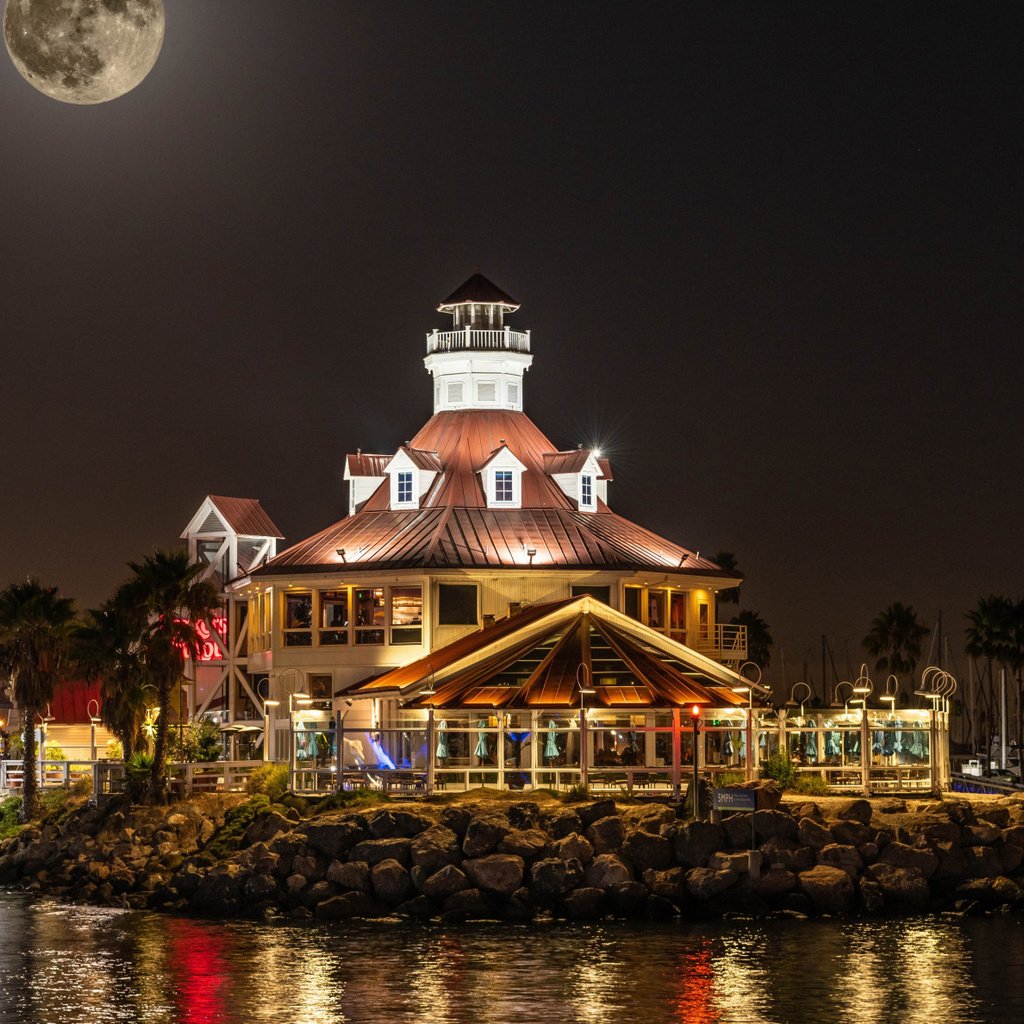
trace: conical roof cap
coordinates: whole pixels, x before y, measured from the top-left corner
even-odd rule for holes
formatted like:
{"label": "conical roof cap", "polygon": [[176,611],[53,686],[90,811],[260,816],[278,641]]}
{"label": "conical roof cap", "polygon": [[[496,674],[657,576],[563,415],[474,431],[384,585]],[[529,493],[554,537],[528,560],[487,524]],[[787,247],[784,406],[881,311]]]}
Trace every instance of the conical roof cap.
{"label": "conical roof cap", "polygon": [[468,303],[502,305],[509,311],[517,310],[520,304],[480,273],[475,273],[438,305],[438,312],[449,312],[452,307]]}

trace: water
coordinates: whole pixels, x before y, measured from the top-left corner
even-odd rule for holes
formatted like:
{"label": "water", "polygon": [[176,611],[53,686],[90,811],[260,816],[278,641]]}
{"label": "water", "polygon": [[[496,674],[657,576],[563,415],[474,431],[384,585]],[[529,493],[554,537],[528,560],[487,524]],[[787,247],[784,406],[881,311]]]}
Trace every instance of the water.
{"label": "water", "polygon": [[1024,920],[1018,917],[946,921],[716,923],[711,925],[471,926],[446,929],[380,922],[343,926],[263,926],[240,922],[221,923],[58,904],[0,892],[0,1024],[103,1024],[128,1021],[191,1024],[218,1022],[500,1024],[633,1024],[705,1024],[811,1022],[818,1024],[992,1024],[1024,1021]]}

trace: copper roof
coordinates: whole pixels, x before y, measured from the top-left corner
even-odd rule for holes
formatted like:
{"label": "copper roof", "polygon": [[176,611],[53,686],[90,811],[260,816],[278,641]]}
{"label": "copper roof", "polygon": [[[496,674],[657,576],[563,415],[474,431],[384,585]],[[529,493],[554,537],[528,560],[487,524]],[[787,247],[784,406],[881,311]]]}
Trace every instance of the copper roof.
{"label": "copper roof", "polygon": [[424,450],[412,447],[408,445],[403,445],[400,449],[410,460],[417,469],[436,472],[440,472],[443,468],[439,460],[437,452]]}
{"label": "copper roof", "polygon": [[480,273],[475,273],[438,305],[438,312],[448,311],[453,306],[467,303],[488,304],[498,304],[509,307],[513,310],[518,309],[520,304],[513,299]]}
{"label": "copper roof", "polygon": [[582,449],[570,450],[572,451],[546,453],[543,458],[545,470],[549,475],[581,472],[591,455],[591,451]]}
{"label": "copper roof", "polygon": [[[417,509],[391,511],[389,485],[384,481],[355,513],[278,554],[254,574],[267,575],[283,572],[375,568],[579,567],[690,572],[736,579],[697,554],[621,517],[598,500],[596,513],[582,513],[545,470],[545,456],[559,453],[524,412],[476,409],[436,413],[410,443],[408,448],[427,453],[442,467]],[[524,464],[521,509],[489,509],[478,470],[504,445]],[[336,551],[341,547],[346,551],[344,563]]]}
{"label": "copper roof", "polygon": [[385,693],[402,695],[408,707],[459,708],[579,708],[582,688],[593,691],[587,705],[609,708],[669,708],[696,704],[702,706],[736,706],[746,702],[731,689],[746,682],[730,670],[622,615],[588,594],[566,600],[539,605],[440,648],[424,658],[346,690],[347,697],[373,697]]}
{"label": "copper roof", "polygon": [[346,454],[346,470],[349,477],[383,477],[384,469],[393,456],[381,454],[371,454],[359,452]]}
{"label": "copper roof", "polygon": [[209,498],[228,526],[237,534],[242,536],[283,538],[283,535],[264,510],[257,499],[209,495]]}

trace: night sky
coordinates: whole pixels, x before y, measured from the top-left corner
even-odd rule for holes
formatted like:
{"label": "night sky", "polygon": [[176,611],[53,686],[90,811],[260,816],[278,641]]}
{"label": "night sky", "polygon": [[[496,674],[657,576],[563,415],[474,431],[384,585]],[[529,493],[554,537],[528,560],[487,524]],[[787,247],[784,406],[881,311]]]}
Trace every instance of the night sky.
{"label": "night sky", "polygon": [[1019,4],[575,3],[289,0],[167,0],[167,37],[154,73],[126,98],[90,108],[60,104],[36,92],[0,57],[2,376],[0,380],[0,586],[33,572],[91,607],[126,576],[125,562],[175,540],[207,492],[259,498],[292,543],[345,515],[344,453],[395,450],[431,415],[432,387],[422,364],[425,331],[446,324],[435,305],[477,268],[523,303],[511,325],[532,330],[535,362],[525,382],[526,411],[560,447],[600,444],[613,460],[612,508],[704,554],[732,550],[747,576],[741,605],[761,612],[785,654],[787,682],[820,671],[820,634],[833,637],[842,674],[877,611],[895,600],[912,603],[929,625],[940,612],[959,650],[965,610],[986,593],[1024,593],[1022,358],[1024,22]]}

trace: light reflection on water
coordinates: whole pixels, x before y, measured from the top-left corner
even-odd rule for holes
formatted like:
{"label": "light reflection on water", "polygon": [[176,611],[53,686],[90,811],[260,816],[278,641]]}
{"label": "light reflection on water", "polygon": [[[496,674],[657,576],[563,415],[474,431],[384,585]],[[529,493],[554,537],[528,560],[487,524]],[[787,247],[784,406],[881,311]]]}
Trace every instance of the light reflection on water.
{"label": "light reflection on water", "polygon": [[70,1024],[258,1022],[388,1024],[410,1021],[437,1024],[629,1024],[634,1021],[686,1024],[779,1024],[808,1021],[836,1024],[997,1024],[1024,1020],[1024,920],[992,917],[962,922],[928,919],[865,923],[803,922],[513,927],[477,924],[449,930],[382,922],[344,927],[270,927],[238,922],[220,923],[61,905],[0,892],[0,1024]]}

